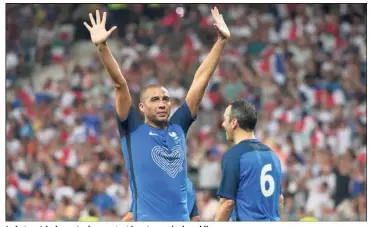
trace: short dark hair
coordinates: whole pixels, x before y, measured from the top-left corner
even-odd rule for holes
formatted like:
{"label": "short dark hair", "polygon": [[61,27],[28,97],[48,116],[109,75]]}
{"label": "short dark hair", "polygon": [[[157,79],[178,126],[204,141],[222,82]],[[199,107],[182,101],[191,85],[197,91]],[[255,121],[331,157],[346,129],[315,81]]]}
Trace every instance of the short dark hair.
{"label": "short dark hair", "polygon": [[322,188],[323,186],[325,190],[328,189],[328,185],[327,182],[323,181],[325,182],[322,182],[321,186],[322,184]]}
{"label": "short dark hair", "polygon": [[93,207],[89,208],[88,212],[89,216],[98,216],[98,214],[97,210]]}
{"label": "short dark hair", "polygon": [[142,99],[145,97],[143,97],[147,90],[153,88],[161,88],[162,86],[158,84],[151,84],[149,85],[148,85],[142,88],[140,92],[140,102],[141,102],[145,101]]}
{"label": "short dark hair", "polygon": [[240,128],[246,131],[253,131],[255,128],[257,121],[257,112],[255,106],[251,103],[247,103],[243,100],[239,99],[234,101],[230,103],[231,109],[231,114],[230,119],[234,119],[233,118],[237,119],[238,124]]}

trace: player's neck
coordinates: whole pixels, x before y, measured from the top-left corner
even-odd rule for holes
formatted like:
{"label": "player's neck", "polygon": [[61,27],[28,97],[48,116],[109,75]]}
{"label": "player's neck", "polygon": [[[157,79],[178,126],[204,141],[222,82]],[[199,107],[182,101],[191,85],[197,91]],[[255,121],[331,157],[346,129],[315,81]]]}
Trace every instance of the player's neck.
{"label": "player's neck", "polygon": [[254,132],[248,132],[240,130],[239,130],[235,132],[234,139],[234,144],[237,144],[244,140],[252,139],[256,139],[255,138]]}
{"label": "player's neck", "polygon": [[147,123],[149,125],[154,128],[161,129],[166,129],[167,127],[167,122],[161,123],[156,123],[149,121],[145,121],[145,123]]}

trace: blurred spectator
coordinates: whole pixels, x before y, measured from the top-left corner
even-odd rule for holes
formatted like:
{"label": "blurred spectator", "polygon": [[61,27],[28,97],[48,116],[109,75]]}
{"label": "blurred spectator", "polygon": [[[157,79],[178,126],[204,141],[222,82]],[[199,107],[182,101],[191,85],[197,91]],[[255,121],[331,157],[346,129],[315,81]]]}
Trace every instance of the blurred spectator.
{"label": "blurred spectator", "polygon": [[212,194],[212,196],[216,196],[216,192],[219,185],[221,174],[218,150],[214,148],[206,152],[205,156],[206,156],[201,163],[199,169],[199,182],[198,184],[200,189],[205,190],[209,190]]}
{"label": "blurred spectator", "polygon": [[81,216],[78,220],[78,221],[85,222],[92,222],[99,221],[98,214],[98,213],[94,208],[90,208],[88,211],[88,214],[85,216]]}
{"label": "blurred spectator", "polygon": [[103,180],[104,176],[98,173],[97,176],[94,176],[93,183],[94,186],[93,191],[92,203],[99,208],[101,213],[104,214],[110,209],[113,209],[115,205],[116,204],[114,203],[119,201],[114,201],[112,197],[107,193],[105,191],[104,184]]}
{"label": "blurred spectator", "polygon": [[201,193],[201,198],[199,203],[199,207],[200,211],[201,221],[213,221],[215,217],[216,212],[218,208],[219,203],[215,198],[211,197],[210,193],[207,191],[205,191]]}

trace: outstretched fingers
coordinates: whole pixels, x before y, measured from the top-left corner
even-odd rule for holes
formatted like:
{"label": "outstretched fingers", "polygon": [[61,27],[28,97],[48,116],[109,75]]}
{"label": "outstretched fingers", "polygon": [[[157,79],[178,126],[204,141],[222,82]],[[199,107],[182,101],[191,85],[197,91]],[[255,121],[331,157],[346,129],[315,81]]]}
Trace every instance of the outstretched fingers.
{"label": "outstretched fingers", "polygon": [[96,23],[98,26],[101,22],[100,14],[99,10],[96,10]]}
{"label": "outstretched fingers", "polygon": [[106,12],[103,12],[102,21],[101,22],[104,26],[106,23]]}
{"label": "outstretched fingers", "polygon": [[216,15],[220,15],[219,11],[217,7],[214,7],[214,9],[216,13]]}
{"label": "outstretched fingers", "polygon": [[[90,19],[91,25],[84,21],[83,23],[86,28],[90,31],[94,26],[103,25],[103,27],[105,26],[106,22],[107,16],[106,12],[103,12],[102,18],[101,18],[99,10],[96,10],[96,16],[95,20],[94,17],[92,13],[89,13],[89,17]],[[110,34],[118,27],[114,26],[116,27],[112,27],[108,32]]]}
{"label": "outstretched fingers", "polygon": [[211,9],[212,16],[214,19],[214,21],[216,17],[215,12],[215,7]]}
{"label": "outstretched fingers", "polygon": [[92,13],[89,13],[89,17],[91,22],[92,27],[93,26],[97,25],[96,24],[93,16]]}
{"label": "outstretched fingers", "polygon": [[217,7],[213,7],[215,8],[211,9],[212,16],[215,22],[219,20],[220,20],[221,16],[222,18],[221,13],[220,15]]}
{"label": "outstretched fingers", "polygon": [[109,35],[111,35],[113,31],[117,29],[117,26],[113,26],[108,32]]}
{"label": "outstretched fingers", "polygon": [[87,22],[86,24],[85,20],[83,23],[86,28],[90,31],[92,27],[89,26]]}

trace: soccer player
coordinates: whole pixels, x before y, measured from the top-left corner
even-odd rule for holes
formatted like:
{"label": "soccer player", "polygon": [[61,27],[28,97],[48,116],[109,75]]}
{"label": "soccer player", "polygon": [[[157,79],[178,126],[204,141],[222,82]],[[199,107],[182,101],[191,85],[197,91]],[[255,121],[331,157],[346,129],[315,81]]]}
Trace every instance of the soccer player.
{"label": "soccer player", "polygon": [[[191,221],[200,221],[200,216],[198,211],[196,194],[191,181],[187,177],[187,205],[190,216]],[[123,221],[133,221],[132,207],[132,205],[130,210],[125,216],[122,220]]]}
{"label": "soccer player", "polygon": [[283,197],[281,197],[281,167],[280,162],[276,154],[267,146],[254,137],[254,129],[257,122],[257,113],[255,107],[250,103],[246,103],[242,100],[238,100],[231,103],[226,109],[224,115],[224,120],[222,125],[226,132],[226,139],[234,144],[224,155],[222,161],[222,177],[217,194],[220,198],[219,207],[216,214],[215,221],[228,221],[231,217],[233,221],[280,221],[280,209],[283,202]]}
{"label": "soccer player", "polygon": [[90,33],[92,42],[96,45],[97,51],[112,80],[114,87],[118,126],[120,134],[123,153],[131,189],[133,193],[133,215],[135,221],[190,221],[189,212],[187,208],[187,172],[186,149],[186,137],[188,129],[195,119],[202,98],[208,83],[218,63],[223,50],[231,34],[218,10],[215,6],[211,11],[214,22],[214,27],[218,34],[218,38],[210,52],[196,72],[190,88],[186,96],[185,100],[169,120],[170,108],[170,99],[168,91],[159,85],[150,85],[141,90],[139,108],[144,115],[144,122],[140,120],[140,115],[135,111],[126,81],[108,47],[106,41],[116,28],[116,25],[108,31],[105,29],[106,13],[103,13],[102,21],[98,10],[96,14],[96,20],[90,13],[91,27],[85,21],[84,24]]}

